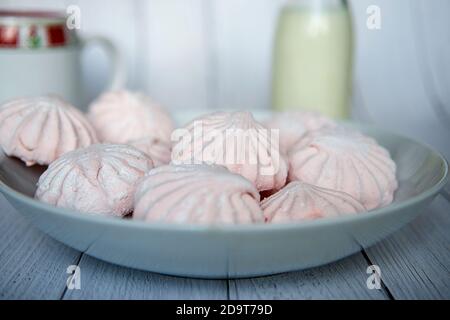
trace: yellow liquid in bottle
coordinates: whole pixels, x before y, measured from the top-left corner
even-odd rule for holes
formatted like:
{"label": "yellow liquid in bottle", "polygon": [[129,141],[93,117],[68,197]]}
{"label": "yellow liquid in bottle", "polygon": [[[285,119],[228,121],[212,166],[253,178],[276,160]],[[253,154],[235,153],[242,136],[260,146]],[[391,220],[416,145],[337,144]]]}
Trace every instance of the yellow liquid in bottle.
{"label": "yellow liquid in bottle", "polygon": [[312,110],[336,118],[348,118],[350,114],[350,101],[352,62],[352,38],[351,19],[348,11],[345,7],[328,9],[319,11],[305,8],[287,7],[282,11],[279,19],[274,57],[272,104],[275,109],[280,111],[296,109]]}

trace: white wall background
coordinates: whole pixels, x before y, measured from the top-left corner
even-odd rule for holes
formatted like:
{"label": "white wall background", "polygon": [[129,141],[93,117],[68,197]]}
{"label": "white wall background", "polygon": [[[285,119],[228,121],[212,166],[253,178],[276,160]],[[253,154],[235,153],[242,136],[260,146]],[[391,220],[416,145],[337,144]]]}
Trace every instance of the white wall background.
{"label": "white wall background", "polygon": [[[0,0],[0,8],[10,7],[63,9],[70,4],[80,5],[82,15],[82,33],[107,35],[118,45],[125,55],[128,68],[128,87],[146,92],[172,109],[195,108],[206,109],[236,107],[256,109],[269,107],[272,40],[275,28],[277,11],[285,0],[94,0],[37,1],[27,0]],[[389,129],[399,131],[422,140],[439,148],[450,158],[450,0],[354,0],[349,2],[353,13],[356,36],[356,47],[354,89],[354,117],[363,121],[374,122]],[[92,100],[101,89],[109,71],[104,54],[97,48],[90,48],[85,55],[87,97]],[[366,8],[373,3],[381,8],[382,20],[382,30],[373,31],[366,28]]]}

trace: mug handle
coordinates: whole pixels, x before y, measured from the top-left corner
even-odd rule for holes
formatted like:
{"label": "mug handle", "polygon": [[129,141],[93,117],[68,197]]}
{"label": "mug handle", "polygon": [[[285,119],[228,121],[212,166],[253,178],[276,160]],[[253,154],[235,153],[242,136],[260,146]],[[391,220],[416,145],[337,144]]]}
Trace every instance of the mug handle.
{"label": "mug handle", "polygon": [[105,90],[114,90],[122,88],[125,84],[126,80],[126,69],[124,60],[123,56],[114,43],[107,38],[102,36],[83,36],[81,39],[81,44],[83,49],[89,45],[98,45],[103,48],[107,55],[110,61],[111,65],[111,71],[109,77],[109,81],[107,85]]}

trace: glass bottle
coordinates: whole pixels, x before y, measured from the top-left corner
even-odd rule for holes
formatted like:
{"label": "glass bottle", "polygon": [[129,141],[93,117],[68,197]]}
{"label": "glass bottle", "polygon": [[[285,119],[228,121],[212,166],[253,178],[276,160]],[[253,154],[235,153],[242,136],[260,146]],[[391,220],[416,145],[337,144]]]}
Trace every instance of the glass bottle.
{"label": "glass bottle", "polygon": [[274,51],[273,77],[272,82],[272,105],[274,109],[279,111],[292,109],[301,110],[312,110],[336,118],[347,118],[350,114],[350,101],[352,77],[352,63],[353,37],[351,17],[346,0],[294,0],[288,2],[282,9],[278,21]]}

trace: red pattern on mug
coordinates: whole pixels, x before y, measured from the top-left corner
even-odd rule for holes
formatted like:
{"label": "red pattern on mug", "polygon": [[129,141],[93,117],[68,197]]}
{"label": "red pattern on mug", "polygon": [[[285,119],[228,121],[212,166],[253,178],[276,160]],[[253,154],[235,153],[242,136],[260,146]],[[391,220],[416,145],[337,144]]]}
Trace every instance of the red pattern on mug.
{"label": "red pattern on mug", "polygon": [[19,40],[19,28],[16,26],[1,26],[0,24],[0,47],[13,47],[11,48],[17,47]]}

